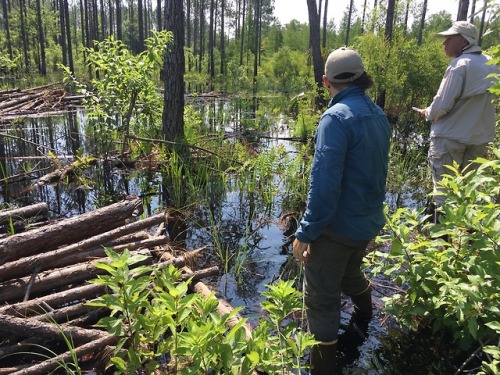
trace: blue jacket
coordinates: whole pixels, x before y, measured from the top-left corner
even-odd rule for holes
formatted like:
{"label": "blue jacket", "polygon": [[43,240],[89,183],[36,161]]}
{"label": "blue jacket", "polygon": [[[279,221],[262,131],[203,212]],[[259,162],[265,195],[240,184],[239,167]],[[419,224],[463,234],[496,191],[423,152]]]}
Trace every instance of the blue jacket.
{"label": "blue jacket", "polygon": [[352,86],[337,94],[330,102],[319,122],[315,140],[315,150],[310,179],[307,207],[295,236],[301,241],[307,243],[315,241],[322,231],[333,231],[352,240],[372,240],[384,226],[383,204],[385,197],[385,192],[391,131],[387,118],[381,108],[374,104],[361,88]]}

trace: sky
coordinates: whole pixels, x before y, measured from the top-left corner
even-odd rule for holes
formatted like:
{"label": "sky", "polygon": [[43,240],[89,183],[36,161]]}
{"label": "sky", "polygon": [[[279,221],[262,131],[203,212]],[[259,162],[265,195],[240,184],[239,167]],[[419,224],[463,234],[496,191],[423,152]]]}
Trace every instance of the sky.
{"label": "sky", "polygon": [[[307,0],[275,0],[275,14],[283,25],[295,19],[303,23],[308,23],[308,17]],[[452,19],[455,19],[458,8],[459,0],[428,0],[428,15],[430,14],[437,13],[442,10],[445,10],[452,14]],[[350,0],[329,0],[328,5],[328,22],[333,18],[337,26],[344,13],[348,8]],[[360,13],[364,4],[364,0],[355,0],[354,4]],[[371,4],[373,7],[373,0],[368,0],[367,4]]]}

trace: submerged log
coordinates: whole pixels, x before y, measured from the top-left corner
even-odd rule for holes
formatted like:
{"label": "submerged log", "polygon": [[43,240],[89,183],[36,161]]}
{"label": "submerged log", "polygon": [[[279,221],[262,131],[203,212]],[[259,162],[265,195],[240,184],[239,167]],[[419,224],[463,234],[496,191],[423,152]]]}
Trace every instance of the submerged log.
{"label": "submerged log", "polygon": [[140,214],[142,207],[141,198],[127,198],[126,200],[71,218],[62,221],[54,224],[8,237],[0,241],[0,265],[10,261],[34,254],[45,252],[63,245],[76,242],[119,227],[126,224],[126,221]]}
{"label": "submerged log", "polygon": [[43,202],[42,203],[34,204],[25,207],[3,210],[0,211],[0,224],[7,223],[11,221],[15,221],[24,220],[35,217],[40,216],[47,216],[48,212],[48,207],[47,203]]}

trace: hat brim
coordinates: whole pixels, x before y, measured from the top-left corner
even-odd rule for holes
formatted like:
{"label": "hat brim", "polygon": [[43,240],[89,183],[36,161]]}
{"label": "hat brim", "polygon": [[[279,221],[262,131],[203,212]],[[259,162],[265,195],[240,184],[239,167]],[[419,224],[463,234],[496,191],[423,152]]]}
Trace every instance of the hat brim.
{"label": "hat brim", "polygon": [[436,34],[436,36],[441,37],[445,37],[455,35],[460,35],[460,33],[456,31],[452,30],[445,30],[447,31],[440,32]]}

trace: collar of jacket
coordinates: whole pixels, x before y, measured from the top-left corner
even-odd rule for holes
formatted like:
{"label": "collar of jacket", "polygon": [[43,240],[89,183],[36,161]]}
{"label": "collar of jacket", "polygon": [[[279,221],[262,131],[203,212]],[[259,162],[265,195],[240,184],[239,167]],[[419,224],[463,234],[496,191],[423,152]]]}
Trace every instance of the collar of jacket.
{"label": "collar of jacket", "polygon": [[334,96],[330,101],[328,105],[328,109],[329,108],[337,103],[338,103],[347,97],[362,94],[364,94],[364,90],[358,86],[354,85],[343,90]]}

